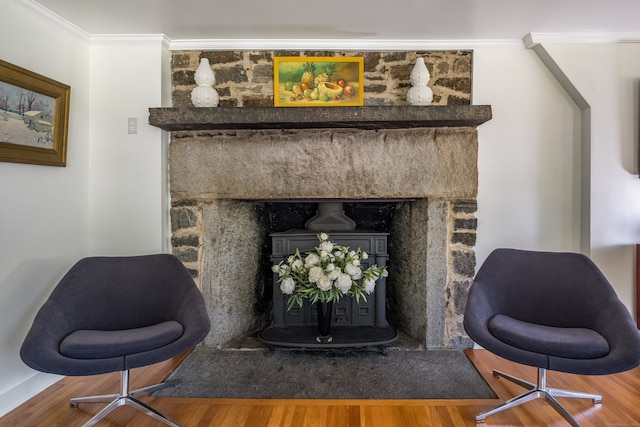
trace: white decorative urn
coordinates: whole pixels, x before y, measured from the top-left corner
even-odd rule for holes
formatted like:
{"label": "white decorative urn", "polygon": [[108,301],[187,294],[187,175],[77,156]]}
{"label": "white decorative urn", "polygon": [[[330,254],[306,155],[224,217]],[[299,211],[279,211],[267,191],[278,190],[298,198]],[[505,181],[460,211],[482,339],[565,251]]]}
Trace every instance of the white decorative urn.
{"label": "white decorative urn", "polygon": [[410,76],[410,81],[412,85],[407,94],[407,100],[409,104],[419,106],[430,105],[433,99],[433,92],[427,85],[430,79],[430,74],[427,68],[423,57],[418,57]]}
{"label": "white decorative urn", "polygon": [[208,58],[201,58],[200,64],[195,73],[195,80],[197,85],[191,93],[191,98],[192,102],[195,107],[218,107],[219,96],[216,90],[212,87],[215,82],[215,76],[210,66]]}

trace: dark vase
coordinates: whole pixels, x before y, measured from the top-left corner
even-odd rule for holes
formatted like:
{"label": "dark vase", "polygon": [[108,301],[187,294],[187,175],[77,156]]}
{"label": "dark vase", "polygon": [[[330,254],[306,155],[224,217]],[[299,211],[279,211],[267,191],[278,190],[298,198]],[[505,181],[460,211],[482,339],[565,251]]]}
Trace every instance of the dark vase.
{"label": "dark vase", "polygon": [[316,341],[320,343],[328,343],[332,341],[332,338],[330,334],[330,330],[332,317],[332,313],[333,301],[325,303],[320,302],[316,303],[318,326],[318,335]]}

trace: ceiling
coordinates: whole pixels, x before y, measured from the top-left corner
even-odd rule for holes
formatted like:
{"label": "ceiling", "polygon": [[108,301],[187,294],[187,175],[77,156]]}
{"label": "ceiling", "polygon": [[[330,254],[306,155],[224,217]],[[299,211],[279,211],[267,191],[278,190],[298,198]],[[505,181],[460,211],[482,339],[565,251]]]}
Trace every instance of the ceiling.
{"label": "ceiling", "polygon": [[529,33],[588,34],[640,34],[640,0],[372,0],[327,0],[315,1],[291,0],[38,0],[37,3],[91,35],[124,34],[163,34],[172,40],[207,39],[275,39],[448,40],[486,40],[521,39]]}

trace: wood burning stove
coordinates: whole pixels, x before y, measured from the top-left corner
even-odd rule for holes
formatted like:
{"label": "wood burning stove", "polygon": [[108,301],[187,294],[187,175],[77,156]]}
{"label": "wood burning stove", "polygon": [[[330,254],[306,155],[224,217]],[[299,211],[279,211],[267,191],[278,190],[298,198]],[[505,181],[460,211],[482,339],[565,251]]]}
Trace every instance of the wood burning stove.
{"label": "wood burning stove", "polygon": [[[287,311],[288,296],[283,294],[277,284],[278,275],[274,272],[273,301],[273,318],[270,326],[259,333],[259,338],[266,343],[273,346],[304,347],[358,347],[390,344],[398,338],[398,332],[387,322],[386,311],[386,278],[382,278],[378,281],[374,292],[367,297],[367,301],[358,301],[350,296],[342,297],[339,302],[333,304],[331,334],[333,339],[331,343],[320,343],[316,342],[317,330],[317,316],[315,306],[306,300],[302,307],[294,306]],[[388,233],[380,232],[356,231],[329,231],[330,241],[355,249],[359,247],[369,254],[369,259],[362,262],[365,269],[370,262],[384,267],[387,261],[387,241]],[[286,259],[297,250],[303,253],[314,249],[318,244],[317,231],[303,230],[290,231],[271,234],[272,244],[272,260],[274,265]]]}

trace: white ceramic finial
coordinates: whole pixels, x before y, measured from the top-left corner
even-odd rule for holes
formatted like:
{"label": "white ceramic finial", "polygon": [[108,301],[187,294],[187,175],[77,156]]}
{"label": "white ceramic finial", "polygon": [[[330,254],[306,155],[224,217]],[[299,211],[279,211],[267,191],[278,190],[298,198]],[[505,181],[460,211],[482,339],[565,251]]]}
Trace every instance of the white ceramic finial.
{"label": "white ceramic finial", "polygon": [[430,78],[430,74],[427,68],[423,57],[418,57],[410,76],[410,81],[412,85],[407,94],[407,100],[409,104],[419,106],[430,105],[433,99],[433,91],[427,86]]}
{"label": "white ceramic finial", "polygon": [[195,73],[195,80],[197,85],[193,90],[191,94],[191,99],[194,106],[199,107],[218,107],[219,96],[216,90],[212,87],[215,82],[215,76],[210,66],[208,58],[201,58],[199,66]]}

